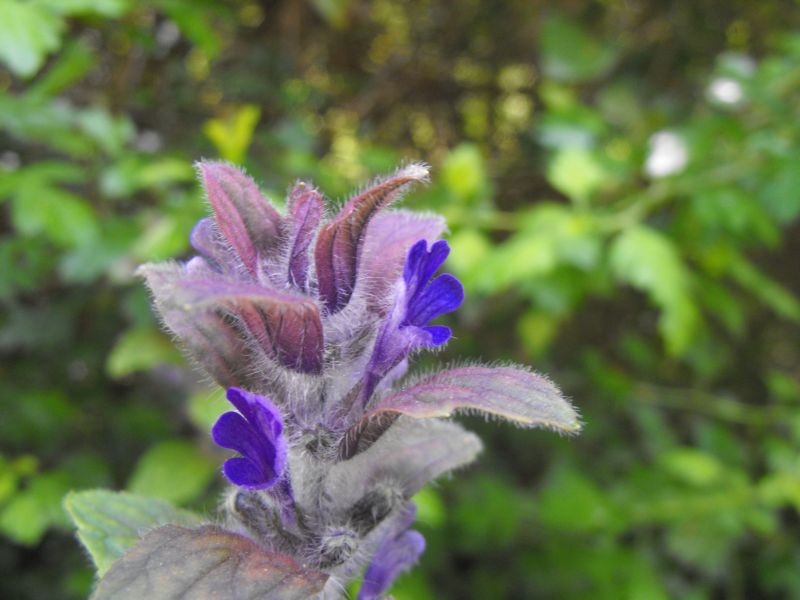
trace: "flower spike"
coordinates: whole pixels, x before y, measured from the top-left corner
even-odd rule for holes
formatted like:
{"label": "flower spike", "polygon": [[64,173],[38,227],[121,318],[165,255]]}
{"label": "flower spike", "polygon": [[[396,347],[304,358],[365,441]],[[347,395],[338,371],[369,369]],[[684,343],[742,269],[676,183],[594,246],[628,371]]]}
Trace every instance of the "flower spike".
{"label": "flower spike", "polygon": [[[410,185],[427,180],[427,166],[411,164],[350,199],[336,216],[327,218],[323,196],[311,183],[297,183],[289,193],[284,214],[279,213],[240,169],[225,163],[203,162],[198,167],[213,213],[196,225],[189,239],[197,254],[185,263],[146,265],[141,268],[161,319],[196,362],[224,388],[235,411],[223,413],[211,429],[213,442],[238,454],[226,460],[221,471],[232,485],[223,504],[225,527],[162,527],[147,535],[99,582],[97,600],[139,600],[144,588],[153,600],[163,600],[186,588],[220,600],[254,597],[306,600],[311,597],[335,600],[358,573],[365,573],[358,600],[384,599],[395,578],[417,561],[425,548],[425,539],[413,529],[413,496],[429,482],[471,463],[482,450],[480,439],[451,419],[463,412],[478,412],[529,427],[549,428],[568,435],[581,429],[578,415],[551,380],[524,367],[467,365],[406,378],[415,351],[439,348],[451,339],[451,329],[434,321],[461,306],[465,291],[456,276],[439,272],[451,250],[440,238],[447,227],[442,217],[389,208]],[[152,592],[151,568],[173,586]]]}

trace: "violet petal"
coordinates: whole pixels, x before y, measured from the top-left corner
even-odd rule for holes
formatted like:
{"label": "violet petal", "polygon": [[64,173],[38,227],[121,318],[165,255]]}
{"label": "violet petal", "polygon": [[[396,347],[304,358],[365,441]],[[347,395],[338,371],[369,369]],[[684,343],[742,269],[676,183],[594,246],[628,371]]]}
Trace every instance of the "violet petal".
{"label": "violet petal", "polygon": [[228,480],[236,485],[250,489],[262,489],[273,484],[277,478],[277,474],[263,471],[260,465],[247,458],[241,457],[234,457],[225,461],[223,465],[223,473]]}
{"label": "violet petal", "polygon": [[444,240],[439,240],[433,244],[428,252],[426,240],[421,240],[413,246],[409,252],[404,271],[404,278],[408,288],[408,292],[411,297],[415,296],[427,283],[436,271],[445,261],[450,252],[449,244]]}
{"label": "violet petal", "polygon": [[238,388],[230,388],[227,392],[227,398],[240,412],[229,412],[222,414],[212,428],[212,437],[217,445],[238,451],[243,457],[230,459],[224,464],[223,471],[225,475],[233,484],[250,489],[263,489],[273,486],[282,476],[286,468],[287,454],[287,442],[282,433],[282,423],[279,411],[267,398]]}
{"label": "violet petal", "polygon": [[233,450],[243,455],[271,463],[275,460],[275,448],[270,438],[265,437],[262,432],[255,427],[250,420],[235,412],[226,412],[220,416],[212,428],[212,438],[216,444],[222,447]]}
{"label": "violet petal", "polygon": [[450,328],[446,326],[434,325],[436,326],[430,326],[422,327],[421,329],[430,335],[430,346],[438,346],[443,344],[448,341],[452,334],[452,332]]}
{"label": "violet petal", "polygon": [[414,530],[406,530],[398,536],[389,538],[382,543],[372,560],[364,575],[362,586],[356,600],[377,600],[388,590],[399,575],[408,570],[414,565],[425,550],[425,540],[421,533]]}
{"label": "violet petal", "polygon": [[277,439],[282,434],[283,428],[279,410],[264,397],[257,394],[251,393],[239,388],[233,387],[227,390],[226,397],[245,418],[260,429],[270,434],[273,439]]}
{"label": "violet petal", "polygon": [[417,293],[413,299],[409,302],[408,309],[404,323],[419,326],[423,326],[432,320],[440,316],[456,310],[464,300],[464,290],[462,284],[451,274],[442,274],[436,278],[428,285]]}

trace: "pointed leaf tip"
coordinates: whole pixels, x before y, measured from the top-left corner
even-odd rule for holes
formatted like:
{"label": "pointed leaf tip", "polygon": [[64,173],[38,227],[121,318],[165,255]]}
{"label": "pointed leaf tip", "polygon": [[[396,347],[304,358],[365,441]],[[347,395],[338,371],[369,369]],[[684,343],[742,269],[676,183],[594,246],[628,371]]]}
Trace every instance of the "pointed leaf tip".
{"label": "pointed leaf tip", "polygon": [[278,241],[282,228],[282,218],[261,193],[255,182],[238,168],[230,164],[221,162],[199,162],[197,168],[213,210],[216,224],[223,236],[236,252],[244,265],[251,273],[255,273],[258,256]]}
{"label": "pointed leaf tip", "polygon": [[331,313],[336,312],[345,306],[349,300],[355,287],[367,226],[376,214],[401,196],[402,192],[414,183],[426,182],[428,177],[428,167],[420,163],[414,163],[403,168],[393,175],[350,200],[333,220],[322,228],[317,239],[315,251],[315,261],[320,295]]}

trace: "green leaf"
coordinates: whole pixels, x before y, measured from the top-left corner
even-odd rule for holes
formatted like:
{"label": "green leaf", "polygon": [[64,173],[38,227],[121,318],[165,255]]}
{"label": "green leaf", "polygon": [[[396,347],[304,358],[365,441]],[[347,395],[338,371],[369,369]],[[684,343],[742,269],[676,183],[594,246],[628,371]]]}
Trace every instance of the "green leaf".
{"label": "green leaf", "polygon": [[460,201],[464,203],[473,203],[482,199],[489,193],[489,182],[483,158],[478,147],[471,144],[462,144],[452,150],[442,164],[441,180],[445,187]]}
{"label": "green leaf", "polygon": [[663,469],[675,477],[691,485],[698,487],[706,487],[714,485],[720,481],[725,472],[724,466],[713,455],[694,448],[676,448],[661,457],[659,461]]}
{"label": "green leaf", "polygon": [[773,311],[780,316],[796,323],[800,323],[800,300],[787,289],[757,268],[742,255],[730,248],[727,254],[728,270],[732,278],[741,286],[746,289]]}
{"label": "green leaf", "polygon": [[219,600],[231,600],[247,598],[270,600],[308,600],[318,597],[328,577],[324,573],[299,565],[289,556],[263,550],[258,544],[240,535],[212,526],[193,529],[168,525],[156,529],[145,535],[142,541],[115,563],[100,582],[92,598],[96,600],[128,600],[180,598],[203,598]]}
{"label": "green leaf", "polygon": [[539,520],[545,525],[559,530],[580,532],[598,530],[613,530],[622,525],[620,515],[611,501],[593,482],[577,471],[562,469],[554,473],[550,480],[540,493],[537,511]]}
{"label": "green leaf", "polygon": [[170,258],[184,251],[188,246],[188,233],[192,228],[180,215],[162,214],[144,215],[148,222],[142,225],[142,233],[133,245],[131,252],[140,261],[158,261]]}
{"label": "green leaf", "polygon": [[252,139],[254,131],[260,117],[260,110],[257,106],[247,104],[236,109],[224,117],[212,119],[206,122],[203,128],[204,133],[212,142],[222,157],[228,161],[239,164],[243,162]]}
{"label": "green leaf", "polygon": [[27,97],[45,97],[54,96],[84,77],[95,64],[95,57],[92,49],[85,41],[79,41],[68,44],[60,53],[57,62],[48,68],[45,74],[37,79],[28,89]]}
{"label": "green leaf", "polygon": [[76,113],[76,123],[84,133],[96,143],[99,148],[109,155],[116,155],[121,153],[127,143],[132,140],[135,133],[135,129],[130,119],[126,116],[116,117],[103,107],[95,106]]}
{"label": "green leaf", "polygon": [[582,270],[594,270],[601,255],[601,240],[594,222],[586,213],[576,211],[567,206],[542,203],[525,215],[519,215],[516,221],[519,230],[487,256],[472,266],[479,273],[476,277],[479,287],[490,292],[512,285],[524,285],[536,280],[537,287],[542,277],[559,272],[564,266],[572,265]]}
{"label": "green leaf", "polygon": [[137,155],[123,154],[119,160],[102,172],[99,184],[103,194],[113,198],[123,198],[141,190],[152,190],[156,188],[171,189],[175,184],[193,181],[196,174],[190,162],[183,159],[160,155],[154,158]]}
{"label": "green leaf", "polygon": [[138,494],[158,497],[179,504],[185,503],[195,499],[204,491],[216,473],[218,466],[216,461],[204,455],[191,443],[180,441],[167,441],[153,446],[140,459],[127,486],[130,491]]}
{"label": "green leaf", "polygon": [[0,454],[0,504],[4,503],[9,498],[16,492],[19,479],[18,471],[10,461]]}
{"label": "green leaf", "polygon": [[17,0],[0,0],[0,61],[4,62],[15,75],[28,78],[38,71],[47,55],[59,47],[61,34],[64,26],[62,19],[40,3]]}
{"label": "green leaf", "polygon": [[429,485],[423,488],[413,496],[412,500],[417,507],[417,521],[425,524],[431,527],[438,527],[444,524],[447,512],[445,505],[439,492]]}
{"label": "green leaf", "polygon": [[326,20],[328,24],[337,29],[345,26],[347,19],[346,19],[352,0],[312,0],[312,4],[319,14]]}
{"label": "green leaf", "polygon": [[216,57],[222,48],[222,40],[219,30],[219,24],[225,17],[229,9],[225,8],[225,3],[209,2],[204,2],[202,8],[198,7],[196,2],[191,0],[154,0],[154,4],[160,7],[177,26],[181,32],[199,49],[210,58]]}
{"label": "green leaf", "polygon": [[109,375],[114,378],[121,378],[138,371],[144,371],[161,364],[182,364],[183,360],[180,354],[167,336],[158,329],[152,327],[133,328],[125,332],[117,342],[108,357],[106,368]]}
{"label": "green leaf", "polygon": [[0,514],[0,531],[18,543],[26,545],[34,545],[39,541],[49,527],[56,525],[66,525],[66,517],[60,505],[60,500],[69,488],[66,473],[56,471],[34,477],[28,487],[14,496]]}
{"label": "green leaf", "polygon": [[617,52],[614,45],[600,42],[589,35],[577,22],[556,14],[544,18],[539,36],[540,51],[542,56],[542,66],[545,74],[557,80],[569,82],[579,82],[593,79],[607,72],[615,62]]}
{"label": "green leaf", "polygon": [[450,243],[452,250],[448,260],[448,268],[457,273],[467,289],[473,288],[472,283],[480,273],[479,267],[490,257],[492,250],[492,245],[487,236],[477,229],[465,228],[454,233],[450,239]]}
{"label": "green leaf", "polygon": [[584,202],[596,191],[601,188],[608,177],[602,166],[592,153],[582,149],[574,148],[564,148],[557,152],[548,167],[547,172],[547,178],[552,186],[575,202]]}
{"label": "green leaf", "polygon": [[157,526],[170,523],[188,525],[200,524],[202,519],[194,513],[176,508],[164,500],[139,496],[125,492],[115,492],[108,490],[91,490],[78,492],[71,492],[64,498],[64,507],[77,527],[77,534],[79,539],[89,552],[101,577],[116,560],[137,543],[144,532]]}
{"label": "green leaf", "polygon": [[93,240],[99,235],[99,225],[92,209],[83,199],[61,188],[28,177],[18,188],[12,204],[12,216],[14,224],[21,234],[30,236],[43,234],[52,241],[62,246],[80,246]]}
{"label": "green leaf", "polygon": [[791,156],[778,163],[774,173],[770,173],[764,185],[760,187],[758,199],[771,216],[781,224],[789,224],[800,216],[800,164],[800,160],[794,151]]}
{"label": "green leaf", "polygon": [[638,225],[625,231],[614,240],[610,252],[611,265],[618,279],[646,292],[661,311],[659,326],[671,354],[680,355],[688,349],[696,332],[699,316],[689,285],[689,274],[673,242],[658,231],[644,225]]}
{"label": "green leaf", "polygon": [[69,16],[92,15],[96,15],[110,17],[117,17],[121,16],[131,8],[132,0],[36,0],[36,3],[47,8],[55,13]]}

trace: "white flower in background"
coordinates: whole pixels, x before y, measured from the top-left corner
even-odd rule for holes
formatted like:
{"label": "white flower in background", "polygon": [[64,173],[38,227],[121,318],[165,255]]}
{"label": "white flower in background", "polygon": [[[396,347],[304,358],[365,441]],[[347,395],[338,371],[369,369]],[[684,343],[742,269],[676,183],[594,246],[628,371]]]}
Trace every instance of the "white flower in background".
{"label": "white flower in background", "polygon": [[674,174],[683,170],[688,162],[688,149],[686,143],[678,134],[668,131],[661,131],[653,134],[649,141],[650,150],[643,169],[650,177],[657,178]]}
{"label": "white flower in background", "polygon": [[735,79],[730,77],[718,77],[712,81],[709,87],[708,93],[711,99],[721,104],[731,105],[738,104],[744,97],[744,92],[741,83]]}

